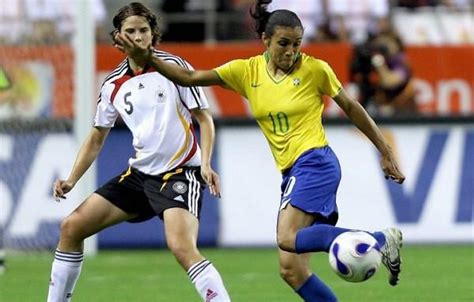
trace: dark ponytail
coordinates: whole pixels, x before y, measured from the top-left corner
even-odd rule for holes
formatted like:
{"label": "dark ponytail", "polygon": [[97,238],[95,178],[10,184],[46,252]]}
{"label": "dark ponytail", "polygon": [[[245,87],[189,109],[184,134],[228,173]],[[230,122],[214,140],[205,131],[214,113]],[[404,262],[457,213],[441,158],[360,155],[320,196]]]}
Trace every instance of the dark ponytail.
{"label": "dark ponytail", "polygon": [[255,30],[258,36],[261,37],[262,33],[265,32],[266,25],[271,14],[271,13],[267,11],[267,9],[268,5],[273,1],[271,0],[257,0],[254,11],[253,12],[251,8],[250,11],[251,16],[255,19]]}
{"label": "dark ponytail", "polygon": [[293,28],[295,27],[299,27],[303,28],[302,24],[299,18],[294,12],[287,10],[282,9],[271,12],[267,10],[268,5],[273,1],[271,0],[257,0],[255,5],[255,9],[250,11],[251,16],[255,19],[255,30],[259,37],[261,37],[263,32],[270,37],[274,34],[275,26],[289,27]]}

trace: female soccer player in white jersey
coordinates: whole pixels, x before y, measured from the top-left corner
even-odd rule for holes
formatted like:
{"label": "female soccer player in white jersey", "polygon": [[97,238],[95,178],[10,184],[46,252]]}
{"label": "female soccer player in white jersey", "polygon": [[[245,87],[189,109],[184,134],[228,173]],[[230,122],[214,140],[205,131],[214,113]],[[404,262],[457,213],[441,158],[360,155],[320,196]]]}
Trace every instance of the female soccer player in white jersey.
{"label": "female soccer player in white jersey", "polygon": [[[67,180],[57,180],[54,185],[54,196],[57,200],[70,191],[96,158],[111,128],[119,115],[133,134],[133,144],[136,154],[129,161],[129,168],[120,175],[112,179],[90,196],[62,222],[60,236],[52,268],[48,297],[48,302],[59,302],[70,301],[83,261],[83,240],[105,228],[123,221],[139,222],[158,216],[163,219],[167,244],[179,263],[186,270],[203,301],[231,301],[220,275],[211,262],[203,257],[197,249],[197,238],[203,190],[207,182],[213,195],[220,196],[219,178],[210,165],[215,132],[212,118],[207,109],[208,105],[202,89],[182,87],[176,85],[155,71],[144,61],[129,56],[104,80],[98,102],[94,126],[79,151],[75,163]],[[121,8],[113,20],[115,32],[126,33],[138,46],[151,47],[158,45],[160,36],[156,16],[140,3],[132,3]],[[182,58],[153,49],[153,55],[186,68],[191,68]],[[193,128],[191,116],[195,117],[201,128],[201,149],[198,144]]]}
{"label": "female soccer player in white jersey", "polygon": [[[372,142],[380,152],[382,169],[386,176],[401,184],[405,179],[389,146],[374,122],[360,105],[348,97],[333,71],[327,63],[300,52],[303,30],[300,19],[293,12],[286,10],[267,11],[266,7],[271,1],[263,0],[257,2],[252,15],[256,21],[256,30],[267,49],[264,54],[246,59],[234,60],[212,70],[202,70],[194,71],[167,63],[163,60],[152,55],[152,51],[135,42],[128,33],[120,33],[117,37],[121,48],[134,58],[145,61],[161,73],[179,85],[188,86],[195,85],[199,86],[218,85],[231,89],[248,99],[252,111],[269,144],[276,163],[282,174],[281,197],[277,231],[277,239],[280,250],[280,271],[283,279],[306,301],[337,301],[336,295],[309,269],[309,252],[328,251],[331,243],[336,236],[350,229],[335,227],[338,217],[336,194],[341,175],[337,158],[329,146],[322,126],[323,94],[333,98],[352,121]],[[402,243],[402,233],[397,229],[392,228],[372,234],[381,246],[383,262],[389,271],[389,281],[391,285],[397,285],[400,268],[400,250]]]}

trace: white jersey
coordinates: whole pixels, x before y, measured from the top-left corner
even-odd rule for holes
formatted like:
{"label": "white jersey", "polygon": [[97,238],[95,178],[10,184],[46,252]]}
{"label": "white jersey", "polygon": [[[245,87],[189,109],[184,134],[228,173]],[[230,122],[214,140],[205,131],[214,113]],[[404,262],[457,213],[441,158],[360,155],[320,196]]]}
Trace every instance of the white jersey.
{"label": "white jersey", "polygon": [[[94,127],[113,127],[119,115],[133,134],[133,144],[136,154],[129,161],[129,165],[149,175],[157,175],[180,166],[199,166],[201,162],[200,149],[192,126],[191,109],[208,109],[208,102],[201,88],[193,87],[181,87],[172,82],[151,68],[147,67],[139,74],[134,75],[130,67],[127,58],[104,80],[98,101]],[[181,58],[162,51],[155,51],[154,55],[159,57],[166,61],[191,69],[190,65]]]}

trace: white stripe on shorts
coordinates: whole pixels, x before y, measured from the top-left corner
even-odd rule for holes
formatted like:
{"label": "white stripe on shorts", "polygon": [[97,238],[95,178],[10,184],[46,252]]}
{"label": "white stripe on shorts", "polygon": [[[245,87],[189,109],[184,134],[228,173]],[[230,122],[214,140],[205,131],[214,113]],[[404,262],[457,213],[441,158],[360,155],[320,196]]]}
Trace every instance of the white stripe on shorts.
{"label": "white stripe on shorts", "polygon": [[189,182],[188,197],[188,206],[189,210],[194,216],[198,217],[198,203],[200,195],[200,188],[201,184],[200,183],[196,178],[195,174],[195,170],[191,171],[186,171],[185,175]]}

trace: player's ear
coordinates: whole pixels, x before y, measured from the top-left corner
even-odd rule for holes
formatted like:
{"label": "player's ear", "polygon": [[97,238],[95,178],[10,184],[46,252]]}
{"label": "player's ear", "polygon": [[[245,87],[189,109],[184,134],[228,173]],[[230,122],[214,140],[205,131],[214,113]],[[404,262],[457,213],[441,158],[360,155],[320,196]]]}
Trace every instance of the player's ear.
{"label": "player's ear", "polygon": [[263,31],[261,38],[261,39],[263,43],[267,48],[271,46],[270,45],[271,40],[269,36],[267,36]]}

